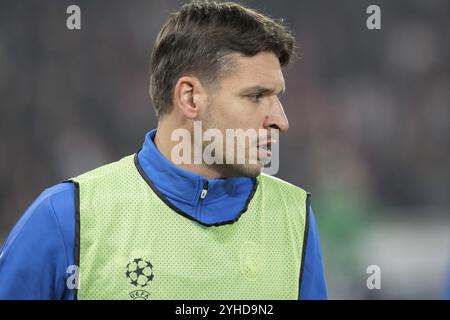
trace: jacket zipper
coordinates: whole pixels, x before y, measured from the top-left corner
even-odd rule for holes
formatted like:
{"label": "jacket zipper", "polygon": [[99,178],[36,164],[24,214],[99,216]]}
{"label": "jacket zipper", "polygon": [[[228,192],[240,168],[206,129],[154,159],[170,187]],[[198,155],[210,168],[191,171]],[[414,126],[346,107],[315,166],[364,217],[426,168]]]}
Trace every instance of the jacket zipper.
{"label": "jacket zipper", "polygon": [[205,180],[200,196],[201,201],[202,200],[206,197],[208,190],[208,180]]}
{"label": "jacket zipper", "polygon": [[203,204],[203,201],[206,196],[208,192],[208,180],[205,180],[202,188],[198,205],[198,208],[197,215],[196,215],[199,220],[202,220],[202,216],[201,216]]}

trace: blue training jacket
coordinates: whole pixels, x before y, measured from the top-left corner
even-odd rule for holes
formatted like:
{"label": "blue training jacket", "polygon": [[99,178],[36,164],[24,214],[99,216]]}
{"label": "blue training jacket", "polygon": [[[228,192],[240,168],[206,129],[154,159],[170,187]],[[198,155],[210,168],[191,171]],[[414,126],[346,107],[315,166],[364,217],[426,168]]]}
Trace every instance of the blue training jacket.
{"label": "blue training jacket", "polygon": [[[71,273],[67,273],[68,266],[74,265],[75,223],[74,183],[60,183],[43,191],[25,212],[9,235],[0,252],[0,299],[59,299],[74,300],[74,291],[67,288],[66,282]],[[156,129],[147,133],[142,149],[138,152],[138,161],[145,174],[154,184],[163,196],[175,206],[195,219],[205,223],[210,224],[233,220],[240,214],[252,191],[256,179],[244,177],[236,177],[224,179],[208,179],[208,191],[201,208],[197,205],[200,193],[206,180],[201,176],[177,167],[162,155],[155,146],[153,139],[156,133]],[[313,212],[309,210],[309,226],[301,289],[298,299],[327,299],[327,292],[319,236]]]}
{"label": "blue training jacket", "polygon": [[450,300],[450,265],[449,265],[447,277],[445,285],[445,290],[444,292],[443,299]]}

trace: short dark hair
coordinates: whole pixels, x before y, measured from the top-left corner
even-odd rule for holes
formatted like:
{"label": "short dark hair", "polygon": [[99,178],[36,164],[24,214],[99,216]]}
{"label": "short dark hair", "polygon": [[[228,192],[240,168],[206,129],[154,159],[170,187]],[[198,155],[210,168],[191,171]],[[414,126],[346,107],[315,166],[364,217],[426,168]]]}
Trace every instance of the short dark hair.
{"label": "short dark hair", "polygon": [[150,93],[157,116],[170,112],[174,87],[181,76],[189,74],[194,75],[209,83],[217,81],[225,68],[230,62],[227,56],[232,53],[239,53],[245,56],[253,56],[261,52],[272,52],[277,56],[282,67],[289,64],[294,48],[294,38],[290,31],[284,26],[282,20],[275,21],[269,17],[238,4],[231,2],[199,1],[193,1],[182,6],[180,10],[170,15],[158,35],[152,52],[151,63]]}

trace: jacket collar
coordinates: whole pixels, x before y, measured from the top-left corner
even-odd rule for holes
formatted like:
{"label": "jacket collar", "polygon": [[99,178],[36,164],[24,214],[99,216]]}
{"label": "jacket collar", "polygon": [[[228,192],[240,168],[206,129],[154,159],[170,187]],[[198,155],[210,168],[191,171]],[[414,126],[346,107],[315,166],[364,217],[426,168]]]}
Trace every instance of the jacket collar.
{"label": "jacket collar", "polygon": [[198,205],[201,198],[201,193],[207,183],[207,191],[206,196],[202,199],[204,204],[215,202],[219,200],[226,201],[228,197],[231,199],[237,197],[240,193],[247,192],[249,184],[254,185],[255,179],[247,177],[235,177],[211,179],[207,179],[202,176],[188,171],[178,167],[160,153],[154,142],[154,138],[156,134],[156,128],[146,134],[144,143],[141,149],[138,153],[138,161],[144,173],[165,197],[169,197],[177,200],[194,207]]}

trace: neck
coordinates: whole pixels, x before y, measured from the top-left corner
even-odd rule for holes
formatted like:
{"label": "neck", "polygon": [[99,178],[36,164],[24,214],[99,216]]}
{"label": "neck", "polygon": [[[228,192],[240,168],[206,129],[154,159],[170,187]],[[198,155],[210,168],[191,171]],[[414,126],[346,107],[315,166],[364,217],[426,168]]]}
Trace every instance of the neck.
{"label": "neck", "polygon": [[[163,156],[174,164],[178,167],[188,171],[202,176],[208,179],[223,178],[227,176],[219,170],[213,166],[202,163],[200,164],[191,163],[193,164],[180,163],[182,164],[177,164],[173,162],[171,154],[173,149],[179,142],[171,140],[171,135],[174,129],[167,125],[158,124],[157,131],[154,140],[155,145]],[[191,159],[193,159],[193,146],[191,143]],[[191,131],[186,128],[189,132]]]}

